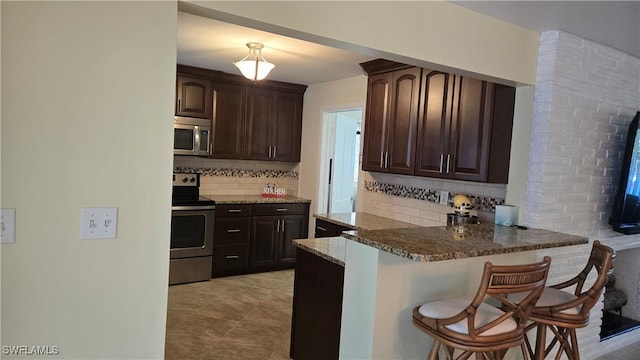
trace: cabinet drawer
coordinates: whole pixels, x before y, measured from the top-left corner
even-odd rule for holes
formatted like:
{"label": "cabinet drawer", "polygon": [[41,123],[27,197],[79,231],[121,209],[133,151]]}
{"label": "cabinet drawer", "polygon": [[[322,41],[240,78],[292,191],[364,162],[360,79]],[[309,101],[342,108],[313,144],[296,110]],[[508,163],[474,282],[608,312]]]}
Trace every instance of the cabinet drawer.
{"label": "cabinet drawer", "polygon": [[253,206],[253,215],[266,215],[268,216],[275,215],[304,214],[307,212],[309,205],[307,204],[260,204]]}
{"label": "cabinet drawer", "polygon": [[216,205],[216,209],[215,212],[216,218],[227,217],[240,217],[251,216],[251,204],[226,204],[224,205]]}
{"label": "cabinet drawer", "polygon": [[245,243],[249,241],[250,237],[251,217],[245,217],[241,218],[237,217],[232,217],[228,218],[216,218],[214,226],[214,245],[234,243]]}
{"label": "cabinet drawer", "polygon": [[213,262],[213,277],[224,275],[228,275],[232,273],[244,273],[248,267],[249,244],[239,244],[237,245],[220,245],[214,247]]}

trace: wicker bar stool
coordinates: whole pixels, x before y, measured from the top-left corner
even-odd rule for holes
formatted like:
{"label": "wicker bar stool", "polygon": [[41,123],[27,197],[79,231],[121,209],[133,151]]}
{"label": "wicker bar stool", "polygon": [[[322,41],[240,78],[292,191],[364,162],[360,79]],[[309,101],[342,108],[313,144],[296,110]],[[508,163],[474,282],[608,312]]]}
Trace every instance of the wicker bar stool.
{"label": "wicker bar stool", "polygon": [[[531,311],[543,291],[548,273],[551,259],[546,256],[543,261],[534,264],[503,266],[493,265],[489,262],[485,263],[482,279],[478,290],[473,299],[455,298],[429,302],[413,309],[413,324],[419,329],[434,338],[434,343],[428,356],[429,360],[439,359],[439,348],[444,346],[447,359],[467,359],[475,353],[477,359],[502,359],[509,348],[520,346],[524,357],[527,358],[527,353],[524,343],[524,329]],[[528,294],[517,302],[507,299],[507,295],[514,293]],[[500,301],[501,309],[484,302],[486,296]],[[453,354],[457,348],[461,353]]]}
{"label": "wicker bar stool", "polygon": [[[579,360],[580,358],[576,334],[576,329],[586,327],[589,322],[589,313],[591,309],[599,300],[605,284],[612,269],[612,265],[615,254],[614,250],[596,240],[593,244],[589,259],[584,269],[575,277],[562,283],[545,288],[530,317],[531,322],[526,329],[526,333],[536,327],[537,331],[535,351],[531,346],[527,337],[526,342],[529,353],[534,359],[541,360],[546,358],[552,351],[555,345],[560,344],[554,359],[559,359],[564,351],[569,360]],[[583,289],[588,275],[593,271],[597,271],[597,276],[592,286],[585,290]],[[554,337],[550,344],[545,348],[547,329],[551,331]],[[575,287],[572,293],[561,289]],[[517,301],[517,297],[513,299]]]}

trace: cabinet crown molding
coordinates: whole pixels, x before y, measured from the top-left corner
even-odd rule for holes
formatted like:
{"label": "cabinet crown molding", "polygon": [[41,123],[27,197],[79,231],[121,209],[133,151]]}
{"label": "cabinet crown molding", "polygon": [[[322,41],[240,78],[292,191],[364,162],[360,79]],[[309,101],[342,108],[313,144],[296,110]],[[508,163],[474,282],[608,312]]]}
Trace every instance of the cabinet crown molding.
{"label": "cabinet crown molding", "polygon": [[393,71],[410,68],[415,66],[405,64],[383,59],[377,59],[364,62],[359,64],[367,75],[373,75]]}

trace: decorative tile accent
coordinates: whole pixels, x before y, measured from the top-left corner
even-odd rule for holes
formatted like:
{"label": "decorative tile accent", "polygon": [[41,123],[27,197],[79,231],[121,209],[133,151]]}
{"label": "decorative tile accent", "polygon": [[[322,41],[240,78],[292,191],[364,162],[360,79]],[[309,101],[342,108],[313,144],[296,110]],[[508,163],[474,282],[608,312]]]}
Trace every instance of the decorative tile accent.
{"label": "decorative tile accent", "polygon": [[180,173],[198,173],[204,176],[236,177],[249,177],[254,178],[258,177],[275,178],[288,178],[297,180],[299,179],[299,175],[297,171],[276,170],[265,170],[243,169],[219,168],[203,168],[181,167],[176,167],[173,171]]}
{"label": "decorative tile accent", "polygon": [[[373,181],[364,181],[364,187],[366,191],[401,197],[438,203],[440,202],[440,191],[402,185],[384,183],[380,183]],[[472,201],[473,209],[476,210],[494,213],[496,205],[503,205],[506,201],[503,199],[486,197],[481,195],[465,194]],[[458,194],[450,193],[447,201],[450,206],[453,204],[453,198]]]}

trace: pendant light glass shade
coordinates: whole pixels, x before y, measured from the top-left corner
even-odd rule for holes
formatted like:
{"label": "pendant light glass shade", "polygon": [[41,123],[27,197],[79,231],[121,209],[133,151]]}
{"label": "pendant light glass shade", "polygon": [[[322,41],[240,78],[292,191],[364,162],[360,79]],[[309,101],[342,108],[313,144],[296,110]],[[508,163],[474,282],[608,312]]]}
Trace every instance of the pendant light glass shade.
{"label": "pendant light glass shade", "polygon": [[275,65],[266,61],[261,54],[261,49],[265,46],[260,43],[250,42],[245,45],[249,48],[249,54],[242,59],[233,63],[241,72],[243,76],[250,80],[255,81],[263,80],[275,66]]}

